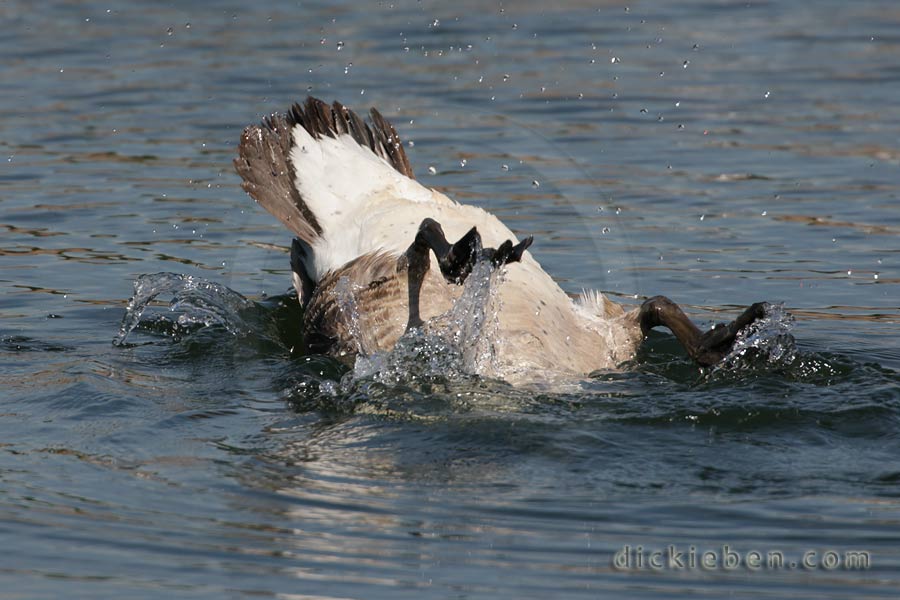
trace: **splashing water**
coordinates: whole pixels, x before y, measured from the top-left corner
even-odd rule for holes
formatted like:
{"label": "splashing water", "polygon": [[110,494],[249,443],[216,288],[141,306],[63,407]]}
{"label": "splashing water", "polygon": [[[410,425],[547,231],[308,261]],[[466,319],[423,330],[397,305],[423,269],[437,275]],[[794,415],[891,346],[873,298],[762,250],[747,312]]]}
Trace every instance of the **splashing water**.
{"label": "splashing water", "polygon": [[347,324],[351,339],[356,347],[357,356],[368,356],[373,348],[377,347],[367,330],[360,325],[359,307],[355,293],[356,289],[348,277],[342,276],[337,281],[332,292],[340,310],[347,318]]}
{"label": "splashing water", "polygon": [[159,294],[172,294],[169,311],[184,311],[174,320],[159,316],[148,320],[161,325],[176,334],[191,331],[195,328],[219,324],[234,335],[249,333],[251,329],[239,316],[240,311],[253,307],[254,303],[231,289],[211,281],[191,276],[165,272],[153,274],[142,275],[134,282],[134,293],[129,301],[118,333],[112,343],[117,346],[124,345],[129,334],[142,323],[142,317],[146,309]]}
{"label": "splashing water", "polygon": [[[428,321],[421,327],[408,330],[390,351],[371,354],[359,353],[353,369],[342,381],[341,388],[346,387],[361,379],[374,379],[382,383],[394,383],[402,381],[429,379],[456,379],[491,371],[494,357],[490,341],[490,333],[496,323],[496,306],[491,310],[498,270],[488,260],[479,260],[467,278],[461,294],[449,311]],[[355,304],[345,308],[353,319]]]}
{"label": "splashing water", "polygon": [[785,311],[782,303],[767,305],[764,317],[756,321],[738,333],[734,344],[729,354],[712,369],[709,373],[745,371],[754,368],[764,368],[768,369],[787,366],[794,362],[798,354],[796,342],[791,332],[794,325],[794,317]]}

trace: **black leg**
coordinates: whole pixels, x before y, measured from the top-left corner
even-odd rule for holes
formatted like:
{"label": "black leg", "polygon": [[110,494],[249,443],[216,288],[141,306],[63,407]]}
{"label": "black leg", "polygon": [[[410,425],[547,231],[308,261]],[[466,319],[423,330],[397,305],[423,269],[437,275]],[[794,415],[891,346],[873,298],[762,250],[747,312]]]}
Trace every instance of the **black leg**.
{"label": "black leg", "polygon": [[442,273],[448,281],[459,284],[463,283],[474,265],[478,255],[482,250],[481,236],[473,226],[462,238],[453,244],[449,243],[440,224],[432,219],[426,217],[420,225],[414,246],[418,243],[424,244],[426,252],[429,248],[435,252]]}
{"label": "black leg", "polygon": [[421,326],[423,322],[420,316],[420,294],[425,275],[430,268],[429,245],[425,239],[421,229],[404,255],[401,265],[405,265],[407,271],[409,316],[406,330]]}
{"label": "black leg", "polygon": [[702,366],[710,366],[724,358],[731,349],[739,331],[765,315],[766,303],[755,303],[748,308],[735,320],[703,332],[693,324],[676,303],[663,296],[656,296],[644,302],[640,309],[639,320],[642,332],[645,336],[653,327],[662,326],[669,328],[679,341],[692,359]]}
{"label": "black leg", "polygon": [[482,248],[481,236],[474,226],[454,244],[449,244],[440,223],[427,217],[421,224],[413,242],[407,250],[401,265],[406,267],[408,280],[409,317],[406,329],[422,326],[419,302],[421,289],[425,275],[430,267],[429,249],[435,252],[443,277],[450,283],[462,284],[471,272],[479,256],[487,258],[496,266],[520,261],[523,254],[533,241],[531,236],[514,245],[510,240],[505,241],[498,249]]}
{"label": "black leg", "polygon": [[433,219],[427,218],[421,224],[413,246],[422,243],[435,252],[442,273],[447,281],[462,284],[471,272],[479,256],[489,259],[496,266],[520,261],[524,251],[533,243],[533,237],[529,236],[514,246],[510,240],[504,241],[498,249],[482,248],[481,236],[475,227],[471,228],[462,238],[453,244],[449,243],[440,224]]}

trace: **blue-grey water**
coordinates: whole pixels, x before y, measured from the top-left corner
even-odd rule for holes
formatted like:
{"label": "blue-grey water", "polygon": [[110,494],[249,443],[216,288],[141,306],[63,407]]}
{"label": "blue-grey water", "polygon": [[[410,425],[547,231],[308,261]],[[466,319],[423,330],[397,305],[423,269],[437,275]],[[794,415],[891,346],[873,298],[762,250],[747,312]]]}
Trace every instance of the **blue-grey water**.
{"label": "blue-grey water", "polygon": [[[0,543],[0,598],[849,598],[896,598],[900,591],[900,38],[900,11],[895,2],[497,2],[0,2]],[[630,306],[661,292],[681,303],[702,325],[725,320],[753,301],[782,302],[794,321],[786,359],[740,361],[714,374],[697,370],[665,331],[620,371],[598,373],[578,389],[522,389],[461,377],[341,382],[347,367],[321,357],[299,357],[290,350],[299,315],[289,303],[288,233],[243,193],[231,165],[241,128],[309,94],[364,110],[375,105],[398,126],[419,178],[456,198],[491,209],[522,235],[534,234],[533,253],[570,293],[593,287]],[[113,346],[137,277],[161,271],[205,282],[217,318],[176,323],[165,294],[123,346]],[[783,553],[785,565],[750,566],[751,552]],[[708,570],[686,558],[706,551],[720,561]],[[853,552],[868,552],[869,564],[855,569]],[[729,569],[728,552],[739,553],[741,565]],[[614,559],[627,545],[629,565]]]}

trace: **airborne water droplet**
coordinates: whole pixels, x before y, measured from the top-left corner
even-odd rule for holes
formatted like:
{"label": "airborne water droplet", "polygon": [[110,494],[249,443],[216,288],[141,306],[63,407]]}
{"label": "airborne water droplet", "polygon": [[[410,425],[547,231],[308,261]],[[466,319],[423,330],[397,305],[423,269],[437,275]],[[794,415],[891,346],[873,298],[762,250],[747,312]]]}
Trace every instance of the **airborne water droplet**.
{"label": "airborne water droplet", "polygon": [[430,175],[434,175],[437,173],[437,169],[433,166],[429,166],[427,170]]}

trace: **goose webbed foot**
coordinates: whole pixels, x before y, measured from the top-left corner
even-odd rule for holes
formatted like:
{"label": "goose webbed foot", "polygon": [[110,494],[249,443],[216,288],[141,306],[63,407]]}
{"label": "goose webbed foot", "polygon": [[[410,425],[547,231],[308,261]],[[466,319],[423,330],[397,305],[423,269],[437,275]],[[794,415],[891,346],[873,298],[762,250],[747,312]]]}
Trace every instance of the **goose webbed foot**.
{"label": "goose webbed foot", "polygon": [[663,326],[669,328],[679,341],[693,360],[702,366],[710,366],[718,362],[731,351],[738,333],[753,322],[765,316],[767,304],[763,302],[753,304],[732,322],[714,327],[703,333],[684,313],[678,305],[664,296],[656,296],[644,302],[639,311],[639,321],[644,336],[655,326]]}
{"label": "goose webbed foot", "polygon": [[520,261],[525,250],[529,248],[533,242],[533,236],[528,236],[520,242],[514,245],[510,240],[506,240],[495,250],[489,248],[484,252],[489,253],[487,256],[492,262],[494,266],[499,266]]}
{"label": "goose webbed foot", "polygon": [[453,244],[449,244],[440,223],[427,217],[420,225],[416,238],[409,250],[427,256],[427,249],[433,250],[437,258],[442,273],[447,281],[458,284],[463,284],[480,256],[490,260],[495,267],[520,261],[524,252],[533,243],[533,237],[529,236],[515,245],[509,239],[502,243],[499,248],[483,248],[481,236],[476,227],[472,227],[463,237]]}
{"label": "goose webbed foot", "polygon": [[399,268],[405,268],[407,273],[409,311],[407,330],[421,326],[423,322],[420,316],[420,294],[425,276],[430,267],[429,251],[434,251],[442,274],[449,283],[462,284],[471,272],[478,258],[483,257],[490,260],[495,267],[521,260],[523,253],[534,242],[531,236],[514,245],[511,241],[507,240],[496,249],[482,247],[482,238],[474,226],[455,243],[449,244],[440,223],[427,217],[421,224],[414,240],[402,257]]}

